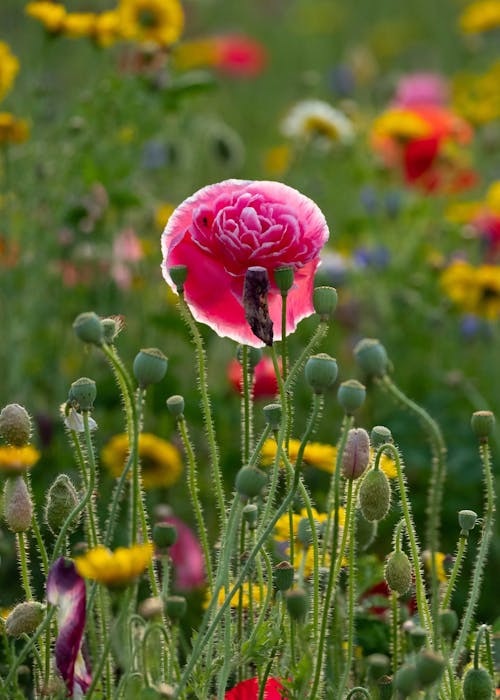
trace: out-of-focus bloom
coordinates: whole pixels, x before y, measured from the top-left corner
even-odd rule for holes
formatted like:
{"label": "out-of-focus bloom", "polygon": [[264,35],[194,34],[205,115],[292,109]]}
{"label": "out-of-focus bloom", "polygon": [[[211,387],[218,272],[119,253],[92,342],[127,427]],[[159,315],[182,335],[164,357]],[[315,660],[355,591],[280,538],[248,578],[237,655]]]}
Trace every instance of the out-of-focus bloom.
{"label": "out-of-focus bloom", "polygon": [[177,541],[169,548],[169,555],[172,561],[175,572],[175,584],[176,588],[182,591],[187,591],[201,587],[205,584],[205,568],[204,564],[203,551],[199,542],[192,529],[176,516],[169,515],[161,519],[176,526],[177,533]]}
{"label": "out-of-focus bloom", "polygon": [[110,272],[116,284],[122,289],[129,289],[132,283],[133,271],[133,265],[143,258],[143,251],[141,241],[132,228],[127,228],[119,233],[113,242],[111,267]]}
{"label": "out-of-focus bloom", "polygon": [[[255,399],[270,398],[275,397],[278,392],[278,386],[273,363],[271,358],[267,356],[263,356],[254,369],[253,395]],[[243,390],[243,375],[241,363],[236,359],[232,359],[227,368],[227,375],[230,383],[236,392],[241,394]]]}
{"label": "out-of-focus bloom", "polygon": [[[435,563],[437,578],[440,583],[446,583],[448,580],[448,574],[453,561],[453,556],[440,552],[435,552]],[[426,572],[429,576],[432,570],[431,559],[431,551],[425,550],[422,554]]]}
{"label": "out-of-focus bloom", "polygon": [[121,588],[127,586],[143,573],[150,563],[153,555],[153,547],[151,543],[133,545],[129,548],[119,547],[113,552],[101,545],[89,550],[86,554],[75,558],[75,565],[78,572],[81,576],[99,582],[110,588]]}
{"label": "out-of-focus bloom", "polygon": [[163,46],[169,46],[178,40],[184,28],[184,13],[179,0],[120,0],[118,11],[120,15],[121,33],[124,38],[139,42],[150,42]]}
{"label": "out-of-focus bloom", "polygon": [[92,680],[81,652],[81,646],[86,617],[86,590],[84,580],[78,573],[73,562],[62,557],[54,563],[49,572],[47,580],[47,600],[53,605],[57,606],[58,635],[55,647],[55,654],[56,666],[65,683],[70,697],[82,697],[88,689]]}
{"label": "out-of-focus bloom", "polygon": [[473,124],[485,124],[500,118],[500,91],[498,87],[500,80],[500,61],[495,61],[486,72],[479,74],[465,72],[457,74],[454,78],[452,84],[452,101],[455,111]]}
{"label": "out-of-focus bloom", "polygon": [[461,29],[464,33],[473,34],[485,32],[496,29],[500,27],[500,0],[478,0],[471,3],[465,7],[459,19],[459,24]]}
{"label": "out-of-focus bloom", "polygon": [[411,108],[420,105],[425,105],[444,106],[448,102],[449,94],[448,84],[443,76],[433,73],[424,73],[419,73],[409,74],[401,77],[397,85],[393,102],[395,107],[406,108]]}
{"label": "out-of-focus bloom", "polygon": [[237,77],[253,78],[259,75],[263,70],[267,62],[267,54],[264,47],[256,40],[248,36],[236,34],[231,34],[203,38],[183,42],[176,47],[173,52],[174,65],[179,69],[186,70],[203,67],[212,67],[223,73]]}
{"label": "out-of-focus bloom", "polygon": [[63,5],[49,1],[36,1],[34,2],[30,2],[26,5],[25,10],[26,14],[41,22],[47,31],[53,33],[58,33],[62,30],[62,26],[67,13],[65,8]]}
{"label": "out-of-focus bloom", "polygon": [[88,12],[81,13],[79,12],[72,12],[66,14],[61,24],[60,31],[66,36],[73,38],[90,37],[94,31],[96,14]]}
{"label": "out-of-focus bloom", "polygon": [[465,311],[483,317],[494,320],[500,316],[500,265],[483,265],[476,267],[462,260],[455,260],[441,274],[440,282],[444,292],[455,304]]}
{"label": "out-of-focus bloom", "polygon": [[[391,592],[385,580],[383,580],[373,586],[362,595],[363,604],[366,608],[368,612],[385,621],[387,621],[391,606]],[[411,616],[415,614],[417,610],[417,604],[415,594],[410,598],[405,600],[404,604],[408,611],[408,615]]]}
{"label": "out-of-focus bloom", "polygon": [[0,267],[11,268],[16,266],[20,256],[20,245],[15,241],[10,240],[0,234]]}
{"label": "out-of-focus bloom", "polygon": [[[258,679],[257,677],[242,681],[225,693],[224,700],[258,700],[259,696],[259,688]],[[282,694],[283,686],[277,678],[269,678],[266,682],[264,693],[264,700],[281,700],[286,696]]]}
{"label": "out-of-focus bloom", "polygon": [[[266,587],[260,587],[257,583],[253,583],[251,587],[249,582],[245,582],[232,597],[230,603],[230,608],[238,608],[241,600],[241,606],[244,608],[249,608],[250,598],[254,604],[258,606],[265,600],[266,592]],[[218,597],[218,605],[221,606],[224,602],[226,598],[226,591],[224,587],[219,590]],[[210,594],[208,591],[204,603],[204,607],[207,608],[211,599]]]}
{"label": "out-of-focus bloom", "polygon": [[168,221],[175,210],[175,205],[168,202],[160,204],[156,209],[155,214],[155,223],[159,230],[163,230],[168,222]]}
{"label": "out-of-focus bloom", "polygon": [[115,10],[103,12],[95,15],[94,24],[90,36],[99,46],[104,47],[110,46],[112,44],[120,38],[120,14]]}
{"label": "out-of-focus bloom", "polygon": [[[84,422],[82,414],[76,411],[75,407],[70,407],[66,415],[66,403],[63,403],[61,407],[61,414],[62,414],[65,426],[70,430],[80,433],[84,433]],[[98,428],[96,421],[90,416],[88,417],[89,425],[89,429],[92,431]]]}
{"label": "out-of-focus bloom", "polygon": [[18,447],[2,445],[0,448],[0,472],[7,474],[16,474],[32,468],[39,461],[40,454],[36,448],[31,445],[27,445],[22,447]]}
{"label": "out-of-focus bloom", "polygon": [[264,155],[264,169],[267,174],[274,177],[280,177],[289,169],[292,159],[292,152],[290,146],[286,144],[281,144],[267,150]]}
{"label": "out-of-focus bloom", "polygon": [[0,112],[0,143],[24,143],[29,137],[29,129],[28,122],[24,119],[16,118],[13,114],[6,112]]}
{"label": "out-of-focus bloom", "polygon": [[354,128],[349,118],[326,102],[319,100],[303,100],[293,106],[282,122],[281,129],[284,135],[294,140],[313,143],[323,149],[328,148],[333,144],[350,144],[354,139]]}
{"label": "out-of-focus bloom", "polygon": [[8,93],[14,81],[19,70],[19,61],[11,52],[9,46],[4,42],[0,40],[0,101]]}
{"label": "out-of-focus bloom", "polygon": [[[177,482],[182,471],[182,463],[180,453],[174,445],[150,433],[141,433],[139,437],[139,457],[141,464],[143,485],[145,489],[168,488]],[[124,469],[129,452],[129,442],[126,434],[114,435],[104,447],[101,454],[102,462],[110,471],[113,476],[119,477]]]}
{"label": "out-of-focus bloom", "polygon": [[274,324],[274,337],[281,340],[281,295],[274,281],[274,271],[277,267],[290,266],[294,269],[294,283],[288,294],[286,334],[294,331],[299,321],[313,313],[312,296],[314,273],[319,263],[319,253],[329,234],[323,214],[314,202],[296,190],[278,182],[227,180],[201,189],[181,204],[170,218],[162,237],[163,275],[172,288],[177,289],[170,276],[169,269],[175,265],[186,265],[188,272],[184,288],[185,298],[196,320],[208,324],[218,335],[230,337],[240,343],[258,347],[263,344],[253,333],[245,317],[243,298],[245,275],[250,267],[259,266],[267,269],[270,285],[268,298],[269,314]]}
{"label": "out-of-focus bloom", "polygon": [[485,245],[485,261],[495,262],[500,251],[500,180],[492,183],[488,189],[484,200],[453,203],[446,211],[446,218],[454,223],[468,225],[468,230],[475,232]]}

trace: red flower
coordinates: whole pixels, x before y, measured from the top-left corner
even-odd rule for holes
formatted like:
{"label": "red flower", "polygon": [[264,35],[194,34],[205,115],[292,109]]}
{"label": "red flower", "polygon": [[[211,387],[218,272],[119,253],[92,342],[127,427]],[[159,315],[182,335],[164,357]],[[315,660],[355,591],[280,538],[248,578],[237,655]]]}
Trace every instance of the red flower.
{"label": "red flower", "polygon": [[[254,376],[253,395],[255,399],[270,398],[274,398],[278,392],[278,386],[273,364],[270,357],[264,356],[255,367]],[[242,367],[236,358],[229,363],[227,370],[227,374],[230,384],[237,393],[242,394]],[[279,360],[280,368],[281,370],[281,360]]]}
{"label": "red flower", "polygon": [[262,72],[267,62],[267,55],[263,46],[255,40],[249,37],[242,35],[228,35],[214,37],[215,57],[214,64],[218,69],[227,74],[238,77],[255,77]]}
{"label": "red flower", "polygon": [[[259,691],[258,680],[256,677],[241,682],[225,693],[225,700],[258,700]],[[269,678],[266,683],[264,694],[264,700],[281,700],[286,696],[282,695],[283,687],[278,679],[274,678]]]}

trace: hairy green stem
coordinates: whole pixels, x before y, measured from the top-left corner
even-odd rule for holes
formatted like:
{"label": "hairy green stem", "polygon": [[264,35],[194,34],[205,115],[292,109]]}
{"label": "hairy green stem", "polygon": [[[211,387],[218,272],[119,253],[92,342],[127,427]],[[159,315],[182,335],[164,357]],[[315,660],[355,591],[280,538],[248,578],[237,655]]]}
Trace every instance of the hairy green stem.
{"label": "hairy green stem", "polygon": [[29,559],[27,549],[27,541],[24,532],[17,532],[16,534],[18,555],[22,581],[27,601],[33,601],[33,595],[31,587],[29,565],[28,563]]}
{"label": "hairy green stem", "polygon": [[453,568],[448,581],[445,593],[441,602],[440,610],[444,610],[448,608],[451,600],[457,577],[461,569],[466,550],[468,537],[460,535]]}

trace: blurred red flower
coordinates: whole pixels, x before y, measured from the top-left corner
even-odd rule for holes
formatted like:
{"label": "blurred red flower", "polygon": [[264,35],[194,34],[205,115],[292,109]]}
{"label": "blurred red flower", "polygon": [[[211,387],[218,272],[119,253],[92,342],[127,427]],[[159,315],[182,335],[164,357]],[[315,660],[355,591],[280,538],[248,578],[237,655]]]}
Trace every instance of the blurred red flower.
{"label": "blurred red flower", "polygon": [[[273,363],[270,357],[264,356],[255,367],[254,374],[253,395],[255,399],[274,398],[278,392],[278,385],[274,369]],[[237,393],[241,394],[243,390],[243,378],[242,367],[240,363],[237,359],[233,359],[229,364],[227,370],[228,379],[232,387]],[[279,360],[280,369],[281,371],[281,360]]]}
{"label": "blurred red flower", "polygon": [[[258,680],[256,677],[241,682],[225,693],[225,700],[258,700],[259,691]],[[266,683],[264,694],[264,700],[281,700],[286,696],[282,695],[283,687],[278,679],[274,678],[269,678]]]}

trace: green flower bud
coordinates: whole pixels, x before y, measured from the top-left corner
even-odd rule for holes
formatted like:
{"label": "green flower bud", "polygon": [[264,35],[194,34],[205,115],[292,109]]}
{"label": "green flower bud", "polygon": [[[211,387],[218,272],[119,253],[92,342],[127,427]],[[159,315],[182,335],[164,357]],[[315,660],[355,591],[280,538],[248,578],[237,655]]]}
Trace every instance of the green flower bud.
{"label": "green flower bud", "polygon": [[112,344],[119,333],[121,329],[121,324],[118,318],[108,317],[101,320],[101,324],[103,332],[103,338],[104,342],[108,344]]}
{"label": "green flower bud", "polygon": [[246,504],[243,509],[243,516],[245,520],[248,525],[250,530],[254,530],[257,526],[258,514],[258,509],[257,505],[252,503],[253,504]]}
{"label": "green flower bud", "polygon": [[71,384],[68,396],[68,402],[72,404],[75,408],[79,408],[83,411],[88,411],[92,410],[94,401],[97,393],[95,381],[86,377],[82,377]]}
{"label": "green flower bud", "polygon": [[445,667],[445,660],[441,655],[429,650],[422,650],[418,655],[416,661],[416,667],[418,680],[421,687],[425,687],[434,684],[441,676]]}
{"label": "green flower bud", "polygon": [[3,501],[3,514],[8,527],[14,532],[22,532],[30,529],[33,513],[33,506],[31,498],[25,482],[22,476],[14,476],[7,479],[4,486]]}
{"label": "green flower bud", "polygon": [[158,348],[150,348],[146,349],[141,349],[134,359],[133,366],[134,375],[140,387],[144,388],[152,384],[160,382],[164,377],[167,371],[168,361],[164,354]]}
{"label": "green flower bud", "polygon": [[365,476],[361,485],[359,495],[359,501],[362,514],[369,521],[379,521],[384,519],[389,512],[391,500],[391,488],[389,480],[385,473],[380,469],[372,469]]}
{"label": "green flower bud", "polygon": [[339,387],[337,395],[338,403],[347,415],[352,415],[363,405],[366,395],[366,389],[362,383],[352,379],[341,383]]}
{"label": "green flower bud", "polygon": [[286,591],[292,587],[294,579],[294,568],[288,561],[283,561],[275,566],[273,574],[273,580],[275,588],[280,591]]}
{"label": "green flower bud", "polygon": [[356,511],[356,542],[361,552],[367,550],[374,541],[377,534],[377,522],[366,519],[359,507]]}
{"label": "green flower bud", "polygon": [[374,449],[378,449],[381,445],[393,442],[392,433],[387,427],[383,426],[373,426],[370,436],[371,443]]}
{"label": "green flower bud", "polygon": [[422,650],[427,638],[427,634],[426,630],[418,625],[414,624],[409,631],[409,640],[410,638],[412,648],[416,651]]}
{"label": "green flower bud", "polygon": [[474,433],[481,441],[491,437],[494,429],[495,421],[495,415],[490,411],[483,411],[474,412],[471,418],[471,426]]}
{"label": "green flower bud", "polygon": [[376,685],[379,695],[380,700],[391,700],[393,696],[393,679],[389,676],[385,675],[378,679]]}
{"label": "green flower bud", "polygon": [[[251,372],[253,372],[255,368],[262,358],[263,356],[263,352],[261,348],[249,347],[247,349],[248,365]],[[243,349],[241,345],[238,345],[236,356],[239,363],[243,365],[242,356]]]}
{"label": "green flower bud", "polygon": [[280,291],[282,295],[286,295],[293,285],[294,281],[294,268],[290,266],[285,266],[274,269],[274,278],[276,285]]}
{"label": "green flower bud", "polygon": [[297,588],[286,591],[285,598],[287,610],[291,618],[296,621],[303,621],[307,615],[309,604],[309,600],[306,591],[300,588]]}
{"label": "green flower bud", "polygon": [[386,582],[390,589],[402,595],[408,591],[411,585],[412,579],[412,569],[410,561],[407,555],[402,551],[394,551],[389,557],[386,563],[384,573]]}
{"label": "green flower bud", "polygon": [[477,515],[474,511],[468,510],[461,510],[458,515],[459,524],[462,531],[461,536],[467,536],[469,531],[470,531],[475,527],[477,520]]}
{"label": "green flower bud", "polygon": [[358,343],[354,349],[355,358],[359,366],[367,376],[383,376],[387,371],[389,363],[388,357],[385,349],[378,339],[365,338]]}
{"label": "green flower bud", "polygon": [[320,317],[321,321],[327,322],[333,318],[338,302],[338,296],[337,291],[334,287],[326,286],[318,286],[313,291],[313,305],[316,312]]}
{"label": "green flower bud", "polygon": [[0,436],[10,445],[17,447],[22,447],[29,443],[31,432],[31,419],[25,408],[17,404],[9,404],[4,407],[0,413]]}
{"label": "green flower bud", "polygon": [[5,621],[5,631],[9,636],[18,637],[24,634],[32,634],[37,628],[43,620],[45,610],[45,606],[37,602],[25,602],[17,605],[9,614]]}
{"label": "green flower bud", "polygon": [[281,424],[282,414],[282,409],[281,404],[275,403],[265,405],[263,410],[266,423],[270,426],[272,430],[278,430]]}
{"label": "green flower bud", "polygon": [[165,551],[177,541],[178,534],[177,529],[174,524],[166,522],[155,523],[153,528],[152,537],[154,545],[161,551]]}
{"label": "green flower bud", "polygon": [[171,278],[177,289],[177,293],[182,293],[184,289],[184,284],[187,278],[188,270],[185,265],[177,265],[170,267],[168,271]]}
{"label": "green flower bud", "polygon": [[257,468],[245,466],[240,469],[236,475],[235,486],[237,492],[243,497],[248,498],[252,498],[259,495],[262,491],[267,482],[267,477],[266,473]]}
{"label": "green flower bud", "polygon": [[174,621],[178,621],[186,614],[187,608],[187,602],[185,598],[181,596],[168,596],[165,602],[165,610],[168,617]]}
{"label": "green flower bud", "polygon": [[306,380],[316,394],[322,394],[335,382],[338,372],[338,367],[335,359],[324,353],[311,356],[307,361],[305,367],[305,376]]}
{"label": "green flower bud", "polygon": [[310,523],[307,517],[303,517],[299,522],[297,528],[297,539],[303,546],[307,547],[312,544],[312,531]]}
{"label": "green flower bud", "polygon": [[344,477],[350,480],[356,480],[364,473],[367,468],[370,461],[370,445],[368,433],[363,428],[354,428],[349,430],[345,447],[342,457],[342,473]]}
{"label": "green flower bud", "polygon": [[418,688],[418,679],[416,667],[412,664],[405,664],[397,671],[394,677],[394,688],[398,690],[403,697],[408,697]]}
{"label": "green flower bud", "polygon": [[490,700],[493,692],[493,683],[489,674],[485,668],[480,667],[478,668],[470,668],[465,674],[462,687],[464,700]]}
{"label": "green flower bud", "polygon": [[73,328],[78,338],[86,343],[98,346],[102,345],[104,334],[101,321],[98,315],[93,312],[84,312],[77,316],[77,317],[73,323]]}
{"label": "green flower bud", "polygon": [[366,657],[366,662],[368,666],[368,672],[369,676],[372,680],[376,680],[385,675],[389,669],[390,665],[390,660],[385,654],[375,653]]}
{"label": "green flower bud", "polygon": [[[68,516],[78,503],[80,499],[76,490],[69,477],[65,474],[60,474],[50,487],[46,497],[45,520],[52,534],[57,536]],[[79,516],[76,516],[73,520],[68,531],[71,532],[78,526]]]}
{"label": "green flower bud", "polygon": [[176,418],[183,417],[185,404],[184,399],[181,395],[172,395],[167,399],[166,403],[168,411]]}
{"label": "green flower bud", "polygon": [[444,637],[451,638],[455,634],[457,630],[459,625],[459,621],[457,613],[451,609],[447,609],[440,612],[439,619],[439,623],[441,632]]}

